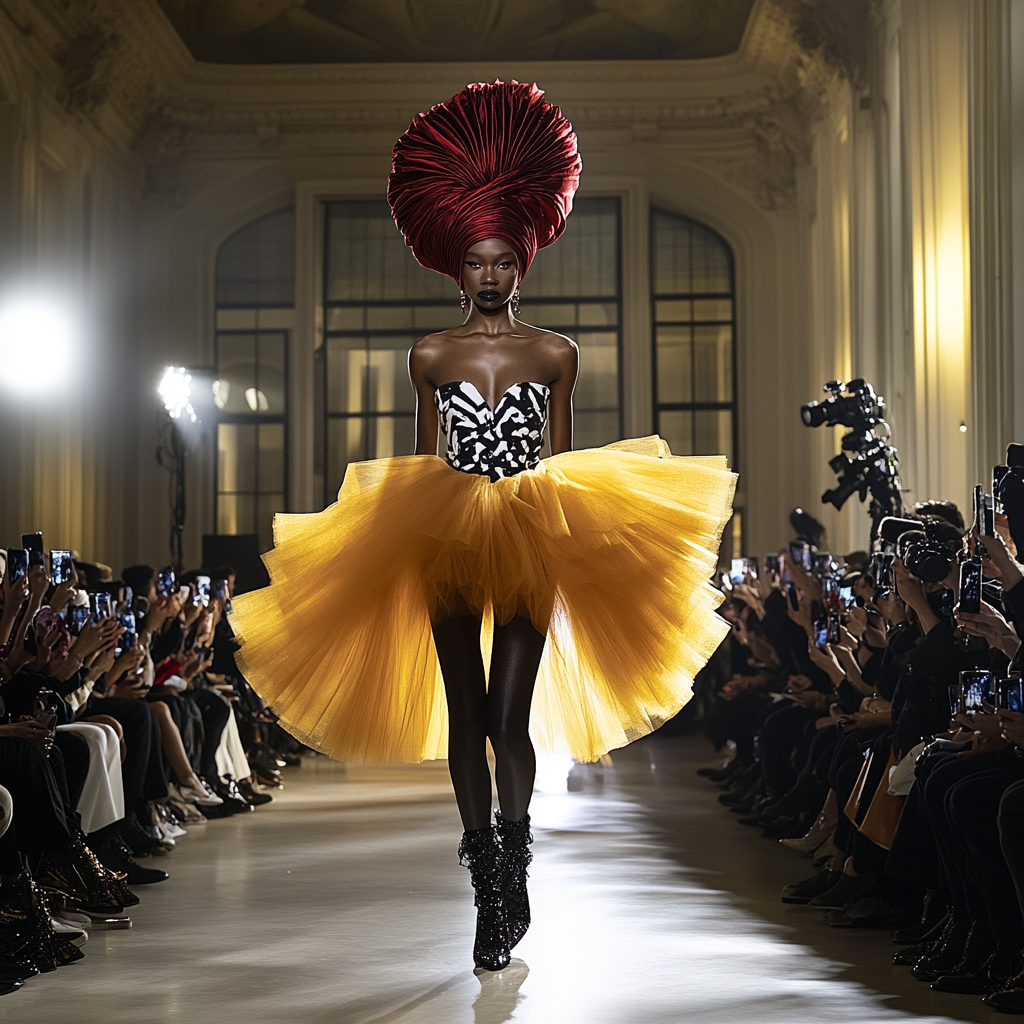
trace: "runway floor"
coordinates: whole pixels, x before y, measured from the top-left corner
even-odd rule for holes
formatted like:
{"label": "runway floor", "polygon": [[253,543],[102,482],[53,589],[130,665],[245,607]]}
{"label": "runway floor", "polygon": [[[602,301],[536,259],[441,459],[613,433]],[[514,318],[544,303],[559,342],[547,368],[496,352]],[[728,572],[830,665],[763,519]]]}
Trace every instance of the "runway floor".
{"label": "runway floor", "polygon": [[883,933],[831,930],[818,912],[779,903],[779,888],[810,873],[810,863],[744,829],[716,803],[717,790],[693,774],[712,757],[705,741],[650,738],[614,755],[613,766],[576,766],[545,760],[533,809],[537,838],[531,887],[535,921],[510,968],[498,975],[474,976],[470,954],[474,914],[468,876],[454,855],[460,829],[444,763],[384,769],[339,765],[319,757],[285,773],[287,787],[273,804],[250,815],[195,827],[161,863],[172,880],[143,889],[131,932],[93,932],[82,962],[28,982],[22,991],[0,999],[0,1021],[22,1024],[163,1024],[500,1024],[506,1020],[534,1024],[821,1024],[829,1022],[1007,1021],[972,997],[939,995],[889,963],[892,949]]}

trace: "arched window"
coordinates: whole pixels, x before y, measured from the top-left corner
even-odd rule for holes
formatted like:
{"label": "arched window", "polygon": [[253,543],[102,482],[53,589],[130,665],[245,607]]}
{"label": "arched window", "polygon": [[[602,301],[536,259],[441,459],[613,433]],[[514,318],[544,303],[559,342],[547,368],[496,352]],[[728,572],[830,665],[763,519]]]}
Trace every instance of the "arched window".
{"label": "arched window", "polygon": [[667,440],[675,454],[727,454],[736,465],[735,326],[734,266],[731,249],[720,235],[690,218],[664,211],[651,209],[651,284],[654,366],[654,429]]}
{"label": "arched window", "polygon": [[[242,228],[224,242],[217,254],[215,290],[219,327],[216,334],[214,399],[217,410],[215,489],[217,534],[257,534],[261,552],[271,548],[273,513],[287,509],[287,376],[288,330],[261,326],[268,318],[268,310],[293,307],[295,291],[295,208],[288,207],[263,216]],[[224,328],[223,323],[230,319],[235,326]]]}
{"label": "arched window", "polygon": [[[378,201],[333,201],[325,204],[323,316],[324,339],[316,359],[318,418],[324,425],[316,449],[315,474],[323,484],[324,504],[334,500],[349,462],[412,453],[415,444],[414,399],[406,368],[407,350],[420,335],[458,325],[463,319],[453,282],[418,265],[395,227],[386,203]],[[604,444],[621,438],[621,299],[619,199],[578,199],[561,240],[538,255],[522,288],[522,316],[525,321],[571,336],[581,347],[581,373],[575,396],[577,448]]]}

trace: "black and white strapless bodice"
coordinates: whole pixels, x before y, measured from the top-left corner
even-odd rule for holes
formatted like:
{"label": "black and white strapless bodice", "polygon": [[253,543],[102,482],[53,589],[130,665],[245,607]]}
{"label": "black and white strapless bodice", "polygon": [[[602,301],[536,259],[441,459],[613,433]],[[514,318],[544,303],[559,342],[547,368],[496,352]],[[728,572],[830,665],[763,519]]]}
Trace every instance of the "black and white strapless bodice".
{"label": "black and white strapless bodice", "polygon": [[453,381],[441,385],[435,392],[435,400],[447,441],[447,463],[457,470],[487,476],[493,481],[533,468],[540,461],[550,388],[535,382],[522,382],[510,386],[499,399],[496,408],[492,410],[474,385],[468,381]]}

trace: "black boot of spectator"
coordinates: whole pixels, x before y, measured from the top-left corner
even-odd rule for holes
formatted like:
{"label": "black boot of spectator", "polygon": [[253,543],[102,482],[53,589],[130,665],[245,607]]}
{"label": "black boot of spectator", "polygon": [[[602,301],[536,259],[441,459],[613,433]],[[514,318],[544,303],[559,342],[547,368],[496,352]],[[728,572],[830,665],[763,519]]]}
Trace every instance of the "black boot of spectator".
{"label": "black boot of spectator", "polygon": [[124,875],[126,883],[130,886],[155,883],[167,880],[170,875],[165,871],[140,865],[133,858],[130,850],[118,834],[112,833],[103,839],[97,847],[96,854],[100,861],[108,868]]}
{"label": "black boot of spectator", "polygon": [[974,922],[967,919],[959,919],[952,922],[935,949],[917,962],[912,971],[914,977],[924,981],[934,981],[943,975],[955,969],[962,961],[974,931]]}

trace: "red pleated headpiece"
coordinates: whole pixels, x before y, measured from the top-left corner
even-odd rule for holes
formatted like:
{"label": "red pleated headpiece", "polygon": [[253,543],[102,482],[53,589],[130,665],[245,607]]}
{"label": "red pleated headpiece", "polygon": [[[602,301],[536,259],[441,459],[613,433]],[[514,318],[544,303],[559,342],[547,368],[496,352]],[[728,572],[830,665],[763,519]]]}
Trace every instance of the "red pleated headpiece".
{"label": "red pleated headpiece", "polygon": [[557,106],[548,103],[535,84],[497,82],[471,84],[451,99],[416,117],[395,146],[387,196],[396,222],[419,263],[461,283],[464,256],[474,243],[491,237],[507,241],[518,258],[521,279],[526,274],[537,250],[553,243],[564,230],[581,171],[576,136]]}

